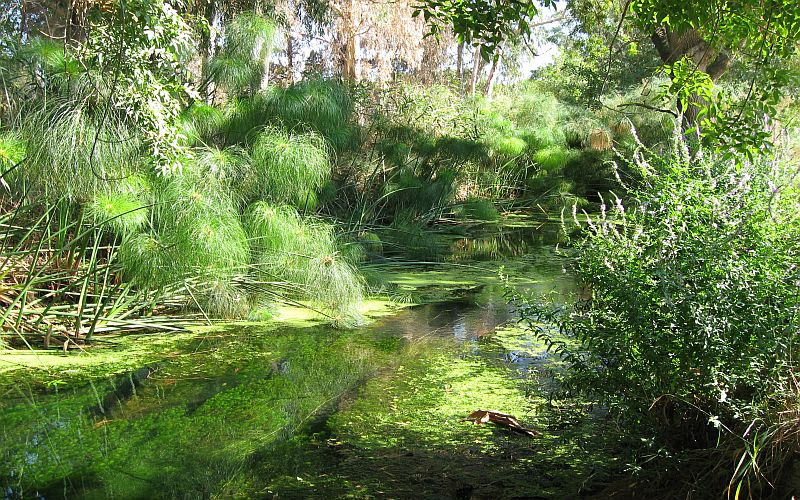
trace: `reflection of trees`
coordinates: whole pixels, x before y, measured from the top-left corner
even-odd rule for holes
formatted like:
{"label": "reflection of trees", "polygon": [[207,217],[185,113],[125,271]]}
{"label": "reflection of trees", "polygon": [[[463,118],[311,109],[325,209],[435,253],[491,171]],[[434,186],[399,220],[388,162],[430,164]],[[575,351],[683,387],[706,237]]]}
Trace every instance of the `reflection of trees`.
{"label": "reflection of trees", "polygon": [[530,253],[541,246],[563,243],[563,233],[558,224],[543,224],[537,227],[529,227],[508,229],[500,228],[487,234],[476,234],[454,241],[451,246],[452,258],[457,261],[476,260],[498,260],[506,258],[520,257]]}

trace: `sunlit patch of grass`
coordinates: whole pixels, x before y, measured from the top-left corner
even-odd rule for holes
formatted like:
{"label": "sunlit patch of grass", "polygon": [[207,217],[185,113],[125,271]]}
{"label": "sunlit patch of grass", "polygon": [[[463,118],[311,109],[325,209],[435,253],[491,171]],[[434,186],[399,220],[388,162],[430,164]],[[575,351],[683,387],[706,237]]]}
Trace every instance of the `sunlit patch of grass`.
{"label": "sunlit patch of grass", "polygon": [[550,175],[558,175],[572,156],[570,151],[560,146],[552,146],[538,151],[533,155],[533,159],[539,167]]}
{"label": "sunlit patch of grass", "polygon": [[527,147],[527,143],[523,139],[513,136],[501,136],[491,142],[491,148],[499,154],[511,157],[521,155]]}
{"label": "sunlit patch of grass", "polygon": [[10,132],[4,132],[0,133],[0,173],[4,173],[9,169],[15,166],[25,158],[26,150],[26,145],[18,133],[12,131]]}

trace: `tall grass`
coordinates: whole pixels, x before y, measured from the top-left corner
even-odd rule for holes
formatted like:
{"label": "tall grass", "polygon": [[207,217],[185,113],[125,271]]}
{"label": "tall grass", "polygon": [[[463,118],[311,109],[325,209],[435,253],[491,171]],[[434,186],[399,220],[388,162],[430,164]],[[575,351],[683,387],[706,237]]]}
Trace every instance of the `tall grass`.
{"label": "tall grass", "polygon": [[52,98],[46,106],[28,111],[21,125],[21,134],[27,144],[27,158],[24,164],[10,176],[11,180],[19,185],[26,184],[49,199],[67,198],[82,201],[88,200],[107,183],[123,179],[138,172],[141,159],[141,139],[122,122],[109,117],[103,120],[92,116],[91,111],[82,107],[71,99]]}
{"label": "tall grass", "polygon": [[276,203],[289,203],[305,209],[309,201],[330,177],[331,171],[328,148],[321,137],[313,133],[293,134],[270,127],[257,135],[252,148],[252,165],[260,181],[257,194],[262,198],[267,198]]}
{"label": "tall grass", "polygon": [[221,53],[214,57],[210,63],[209,70],[215,81],[223,86],[234,95],[241,94],[247,90],[253,93],[261,89],[266,80],[267,76],[269,57],[273,49],[276,38],[276,24],[271,20],[258,14],[245,12],[237,14],[224,28],[224,45]]}
{"label": "tall grass", "polygon": [[84,218],[74,216],[75,211],[68,200],[62,199],[47,205],[18,203],[0,216],[0,300],[3,305],[0,321],[3,342],[39,347],[60,346],[65,350],[78,347],[96,333],[134,329],[157,329],[169,331],[179,329],[180,319],[148,318],[156,307],[165,304],[160,297],[139,293],[129,284],[116,281],[116,247],[105,244],[102,237],[103,229]]}
{"label": "tall grass", "polygon": [[179,121],[181,131],[186,139],[188,145],[195,146],[204,143],[212,143],[216,135],[220,133],[225,123],[225,116],[222,110],[216,107],[197,101],[182,112]]}
{"label": "tall grass", "polygon": [[359,136],[359,128],[354,122],[352,100],[346,87],[336,82],[324,80],[307,80],[284,88],[272,86],[249,97],[240,96],[226,103],[225,112],[226,120],[220,130],[227,144],[243,144],[252,141],[252,135],[265,126],[269,126],[298,133],[307,133],[312,132],[324,138],[330,147],[337,151],[342,151],[352,147],[357,143]]}
{"label": "tall grass", "polygon": [[345,149],[352,144],[357,137],[357,127],[352,123],[353,103],[348,90],[343,84],[328,80],[310,79],[285,88],[275,87],[270,88],[266,95],[268,113],[286,128],[292,130],[312,131],[325,137],[336,150]]}
{"label": "tall grass", "polygon": [[257,202],[249,207],[246,216],[246,227],[255,252],[255,272],[260,279],[268,281],[282,280],[294,289],[296,296],[308,299],[330,311],[337,320],[345,323],[357,320],[358,316],[356,308],[363,298],[363,282],[358,272],[338,251],[332,226],[310,219],[301,217],[294,208],[286,206],[274,206],[265,202]]}

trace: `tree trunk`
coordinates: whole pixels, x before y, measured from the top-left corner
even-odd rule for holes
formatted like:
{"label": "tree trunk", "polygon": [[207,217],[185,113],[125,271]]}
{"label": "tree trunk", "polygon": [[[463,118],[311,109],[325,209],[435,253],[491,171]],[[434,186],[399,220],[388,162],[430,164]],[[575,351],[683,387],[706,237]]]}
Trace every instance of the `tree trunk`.
{"label": "tree trunk", "polygon": [[474,53],[473,69],[472,73],[470,89],[470,94],[475,97],[479,76],[483,61],[480,52],[479,47],[476,47]]}
{"label": "tree trunk", "polygon": [[459,87],[459,93],[463,88],[463,64],[464,46],[464,42],[459,42],[457,50],[457,65],[456,69]]}
{"label": "tree trunk", "polygon": [[[270,68],[271,51],[267,51],[265,56],[262,62],[263,71],[261,80],[260,85],[260,90],[265,90],[268,88],[270,75],[269,76]],[[260,48],[256,49],[260,52]],[[263,43],[269,43],[264,41]]]}
{"label": "tree trunk", "polygon": [[[705,40],[697,30],[691,29],[679,34],[671,31],[665,27],[660,27],[650,36],[663,63],[668,65],[672,65],[684,58],[691,60],[698,70],[707,74],[712,82],[716,82],[729,68],[731,63],[730,53],[727,49],[714,47]],[[689,104],[685,110],[679,102],[677,107],[683,116],[683,129],[687,130],[696,127],[699,111],[708,104],[700,96],[694,95],[689,100]]]}
{"label": "tree trunk", "polygon": [[493,94],[493,90],[497,75],[499,73],[498,69],[501,61],[502,47],[498,47],[496,53],[493,58],[492,65],[489,72],[485,94],[488,99],[491,99]]}
{"label": "tree trunk", "polygon": [[357,81],[360,76],[360,63],[359,59],[360,45],[360,37],[359,33],[360,27],[360,21],[356,15],[356,5],[355,0],[348,1],[348,7],[343,24],[347,27],[346,40],[344,51],[343,78],[350,81]]}
{"label": "tree trunk", "polygon": [[27,16],[26,1],[22,0],[20,8],[20,24],[19,43],[22,44],[26,40],[27,22]]}
{"label": "tree trunk", "polygon": [[293,41],[291,33],[291,29],[287,29],[286,35],[287,51],[287,75],[289,84],[294,84],[294,52]]}
{"label": "tree trunk", "polygon": [[343,79],[350,81],[356,81],[356,46],[354,36],[350,35],[347,40],[344,49],[344,56]]}

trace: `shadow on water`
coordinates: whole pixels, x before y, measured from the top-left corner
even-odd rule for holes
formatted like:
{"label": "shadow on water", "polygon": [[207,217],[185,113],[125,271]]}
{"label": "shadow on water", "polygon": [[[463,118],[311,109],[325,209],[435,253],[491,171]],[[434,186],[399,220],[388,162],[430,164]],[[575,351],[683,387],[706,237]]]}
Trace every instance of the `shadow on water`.
{"label": "shadow on water", "polygon": [[[549,432],[542,391],[534,383],[552,363],[544,348],[516,325],[516,315],[496,281],[465,276],[469,285],[451,291],[447,301],[410,307],[359,330],[341,331],[322,326],[232,326],[189,339],[140,369],[110,377],[87,375],[86,380],[52,388],[4,384],[0,418],[0,481],[2,498],[107,498],[312,497],[479,498],[563,498],[566,491],[577,492],[576,481],[593,466],[587,451],[569,442],[561,432]],[[558,258],[533,246],[524,250],[521,269],[531,278],[518,285],[530,289],[568,294],[574,286]],[[530,424],[541,426],[540,441],[464,422],[466,414],[482,407],[511,412]],[[429,286],[436,286],[439,271],[414,269],[418,280],[431,275]],[[511,241],[504,235],[500,240],[500,253],[507,251]],[[514,243],[514,250],[528,244]]]}

